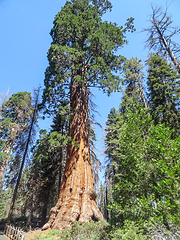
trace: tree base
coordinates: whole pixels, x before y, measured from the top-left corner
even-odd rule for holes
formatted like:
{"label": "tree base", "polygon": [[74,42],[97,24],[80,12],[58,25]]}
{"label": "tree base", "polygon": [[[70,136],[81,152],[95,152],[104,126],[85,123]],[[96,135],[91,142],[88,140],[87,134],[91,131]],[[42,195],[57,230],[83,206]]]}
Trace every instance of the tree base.
{"label": "tree base", "polygon": [[85,158],[80,158],[73,166],[67,162],[68,167],[65,171],[64,179],[62,184],[59,198],[57,203],[55,207],[51,209],[50,213],[51,213],[49,221],[43,226],[42,230],[45,230],[49,228],[61,230],[65,228],[70,228],[73,222],[76,221],[83,223],[91,221],[99,221],[104,219],[102,214],[98,208],[96,203],[97,195],[94,189],[94,180],[90,162]]}
{"label": "tree base", "polygon": [[[95,197],[95,193],[94,189],[89,191],[88,190],[86,194],[84,191],[84,197],[79,196],[78,198],[76,195],[76,202],[74,198],[74,202],[73,207],[71,202],[72,201],[70,201],[63,205],[57,203],[55,207],[51,209],[51,216],[48,222],[43,226],[42,230],[45,230],[49,228],[63,230],[61,229],[67,228],[71,228],[73,222],[76,221],[83,223],[91,221],[98,221],[103,220],[103,218],[102,214],[98,208],[96,204],[96,199],[92,199]],[[83,199],[83,203],[81,209],[80,206],[80,201],[81,203]]]}

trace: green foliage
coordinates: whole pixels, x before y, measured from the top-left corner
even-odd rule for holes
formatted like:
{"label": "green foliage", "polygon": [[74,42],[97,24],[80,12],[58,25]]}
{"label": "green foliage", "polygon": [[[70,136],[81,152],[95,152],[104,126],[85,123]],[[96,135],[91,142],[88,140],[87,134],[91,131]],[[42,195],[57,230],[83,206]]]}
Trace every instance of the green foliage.
{"label": "green foliage", "polygon": [[45,234],[41,234],[35,237],[34,239],[41,240],[45,239],[50,240],[56,239],[67,240],[99,240],[104,239],[104,240],[108,239],[108,224],[106,221],[94,222],[93,221],[85,223],[81,225],[80,224],[80,223],[75,221],[72,225],[72,228],[70,229],[65,229],[61,231],[57,230],[53,230]]}
{"label": "green foliage", "polygon": [[88,239],[97,240],[104,239],[104,240],[108,237],[105,231],[105,230],[108,226],[107,222],[103,221],[97,222],[90,221],[92,222],[88,222],[81,225],[80,224],[79,222],[74,222],[71,229],[67,230],[69,229],[62,230],[61,235],[60,235],[62,240],[73,240],[71,239],[77,240],[81,239],[85,240]]}
{"label": "green foliage", "polygon": [[135,99],[140,103],[146,108],[147,108],[146,98],[145,98],[143,82],[144,80],[143,66],[140,59],[135,58],[131,58],[125,62],[123,69],[123,74],[122,74],[124,78],[124,82],[126,86],[123,97],[122,96],[121,108],[121,112],[125,112],[127,107],[130,105],[131,105],[132,99]]}
{"label": "green foliage", "polygon": [[[30,211],[38,213],[38,215],[43,216],[43,223],[45,222],[47,210],[50,201],[50,206],[54,205],[57,200],[59,186],[62,176],[65,162],[65,152],[64,150],[67,140],[66,136],[54,131],[50,133],[47,133],[46,130],[40,130],[40,139],[36,143],[32,150],[33,155],[32,160],[31,169],[31,173],[28,184],[28,189],[29,193],[28,200],[27,204]],[[52,192],[53,197],[49,198]],[[32,203],[32,199],[34,199],[34,203]]]}
{"label": "green foliage", "polygon": [[[56,171],[58,170],[58,161],[60,164],[60,159],[62,146],[66,143],[67,139],[61,134],[57,132],[53,132],[49,134],[45,131],[41,130],[40,134],[40,138],[37,142],[36,146],[34,146],[33,150],[33,154],[32,167],[33,165],[32,173],[36,175],[34,176],[41,179],[42,177],[43,181],[47,180],[44,178],[53,178],[58,173],[53,171],[57,170]],[[51,176],[49,176],[48,172],[51,172]],[[65,140],[65,142],[61,142]]]}
{"label": "green foliage", "polygon": [[180,76],[177,71],[173,69],[172,65],[168,63],[165,59],[160,56],[156,54],[151,54],[148,62],[149,66],[148,73],[148,79],[147,83],[149,92],[149,104],[153,120],[155,124],[164,123],[171,128],[176,129],[173,136],[179,136],[180,126],[179,127],[180,117],[179,110],[180,104],[180,100],[179,102],[180,96]]}
{"label": "green foliage", "polygon": [[8,140],[6,139],[14,138],[21,134],[23,130],[27,127],[32,114],[32,107],[31,94],[27,92],[20,92],[16,94],[13,94],[2,106],[1,114],[2,114],[0,121],[0,133],[1,139]]}
{"label": "green foliage", "polygon": [[9,208],[11,194],[12,194],[9,188],[5,190],[1,190],[0,199],[0,219],[5,219],[7,216]]}
{"label": "green foliage", "polygon": [[[28,182],[30,173],[30,169],[28,168],[29,167],[25,168],[23,172],[18,190],[17,197],[15,202],[13,214],[13,218],[16,218],[23,215],[24,213],[25,204],[27,197],[28,194],[27,183]],[[7,178],[6,180],[6,184],[5,189],[2,189],[0,196],[0,219],[4,218],[5,219],[7,217],[9,209],[9,207],[13,193],[13,190],[14,189],[10,188],[11,184],[11,181],[8,182]]]}
{"label": "green foliage", "polygon": [[147,112],[142,106],[135,103],[133,107],[126,112],[126,118],[124,123],[119,130],[117,127],[118,133],[116,143],[116,148],[112,148],[111,153],[112,156],[116,156],[115,169],[114,182],[115,186],[113,190],[114,203],[108,207],[112,212],[112,217],[111,222],[120,226],[124,225],[124,220],[128,219],[133,221],[142,222],[151,218],[158,219],[162,221],[167,227],[172,222],[179,223],[180,218],[179,213],[180,208],[179,199],[180,180],[179,176],[180,172],[179,158],[180,158],[179,138],[172,140],[171,137],[172,131],[163,125],[153,125],[151,116]]}
{"label": "green foliage", "polygon": [[108,115],[108,119],[106,123],[106,137],[105,142],[106,148],[105,155],[106,153],[108,163],[106,169],[106,177],[111,179],[114,177],[116,169],[116,165],[118,162],[118,158],[116,154],[113,154],[114,149],[116,149],[118,145],[118,140],[119,132],[123,123],[124,123],[124,117],[114,108],[113,108]]}
{"label": "green foliage", "polygon": [[52,44],[48,52],[48,57],[49,65],[46,71],[45,78],[45,87],[43,95],[44,97],[43,103],[50,107],[49,108],[60,106],[63,99],[68,100],[69,98],[68,92],[72,83],[72,79],[76,81],[77,85],[82,86],[87,83],[88,87],[98,86],[104,91],[109,93],[114,90],[118,90],[121,81],[119,77],[116,73],[121,69],[121,64],[125,59],[121,56],[116,56],[115,52],[126,42],[125,38],[125,34],[129,29],[133,31],[133,19],[129,18],[125,27],[119,27],[114,23],[102,22],[101,15],[107,10],[111,8],[110,2],[106,0],[93,1],[89,0],[76,0],[74,1],[67,1],[65,5],[56,16],[54,21],[54,25],[51,31],[51,35],[53,40]]}
{"label": "green foliage", "polygon": [[97,7],[99,14],[99,15],[103,15],[107,10],[110,10],[111,12],[112,6],[112,5],[110,1],[108,0],[92,0],[92,4]]}
{"label": "green foliage", "polygon": [[32,103],[31,94],[27,92],[19,92],[15,94],[14,94],[3,104],[2,109],[2,117],[0,123],[1,128],[1,132],[2,138],[6,136],[2,134],[3,133],[9,136],[15,136],[21,133],[22,130],[26,127],[27,127],[32,114]]}
{"label": "green foliage", "polygon": [[146,233],[147,240],[148,239],[171,239],[178,240],[180,236],[180,226],[176,224],[171,224],[169,225],[169,229],[161,222],[157,220],[152,219],[149,221],[144,223],[143,227]]}
{"label": "green foliage", "polygon": [[119,228],[111,233],[111,240],[122,240],[120,239],[125,240],[144,240],[146,239],[145,236],[142,235],[142,230],[140,230],[139,226],[134,222],[129,221],[125,221],[124,226],[121,228]]}
{"label": "green foliage", "polygon": [[3,104],[2,109],[2,115],[0,121],[0,156],[0,166],[4,164],[7,165],[9,161],[8,160],[14,160],[16,163],[16,159],[10,157],[10,152],[11,150],[14,154],[13,155],[17,154],[18,152],[22,151],[24,145],[22,140],[24,136],[26,136],[28,129],[29,124],[32,114],[34,107],[33,109],[32,103],[31,94],[27,92],[20,92],[16,94],[14,94]]}
{"label": "green foliage", "polygon": [[135,58],[131,58],[125,62],[123,69],[123,72],[124,82],[126,86],[125,93],[129,98],[133,97],[140,102],[140,101],[143,102],[142,98],[143,86],[142,86],[144,75],[143,71],[143,66],[140,59]]}
{"label": "green foliage", "polygon": [[[16,183],[19,173],[23,154],[25,150],[25,147],[28,137],[29,128],[33,113],[34,107],[32,103],[31,94],[27,92],[21,92],[12,95],[7,101],[3,103],[1,111],[0,128],[0,135],[1,139],[0,142],[0,188],[1,194],[0,198],[3,215],[5,218],[7,215],[7,210],[9,210],[9,206],[12,198],[12,194],[14,194],[14,187]],[[26,198],[27,192],[24,188],[27,181],[28,175],[27,171],[24,171],[22,180],[19,187],[18,200],[15,205],[15,209],[14,214],[19,216],[22,214],[24,205]],[[1,187],[4,185],[4,188]],[[6,204],[3,203],[6,202]]]}
{"label": "green foliage", "polygon": [[25,211],[25,205],[29,192],[28,193],[27,183],[29,180],[30,172],[30,168],[28,167],[26,167],[23,172],[21,178],[20,183],[18,189],[16,200],[14,205],[12,217],[14,218],[18,218],[20,216],[24,215]]}
{"label": "green foliage", "polygon": [[100,210],[103,215],[104,219],[106,219],[108,221],[110,218],[110,214],[111,214],[109,210],[108,211],[107,206],[113,202],[112,193],[112,185],[111,181],[108,181],[110,180],[106,178],[106,181],[103,187],[102,181],[99,188],[98,197],[98,203],[97,203]]}

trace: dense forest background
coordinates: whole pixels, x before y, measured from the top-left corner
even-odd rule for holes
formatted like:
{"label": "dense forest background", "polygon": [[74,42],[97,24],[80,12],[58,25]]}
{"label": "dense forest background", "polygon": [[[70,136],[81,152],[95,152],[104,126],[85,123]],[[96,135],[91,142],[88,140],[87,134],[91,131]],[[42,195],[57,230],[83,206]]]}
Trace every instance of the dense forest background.
{"label": "dense forest background", "polygon": [[[60,15],[56,16],[51,34],[53,42],[48,52],[49,65],[46,70],[43,90],[38,86],[33,93],[27,92],[18,92],[10,96],[8,92],[1,92],[0,119],[0,217],[2,222],[10,222],[27,230],[42,227],[47,221],[50,215],[50,210],[57,202],[63,180],[68,146],[79,146],[69,134],[70,124],[73,112],[69,101],[70,72],[79,77],[75,79],[81,87],[84,78],[77,72],[82,69],[81,60],[84,56],[89,60],[86,65],[89,69],[86,77],[88,101],[87,113],[89,117],[88,127],[92,170],[94,175],[97,204],[102,214],[109,224],[105,231],[111,239],[144,239],[144,237],[152,237],[158,234],[167,239],[178,239],[180,219],[179,211],[180,205],[179,199],[180,189],[180,148],[179,144],[180,124],[180,78],[179,45],[176,41],[180,29],[175,26],[167,8],[152,7],[152,14],[150,18],[150,27],[143,30],[147,33],[146,46],[150,51],[145,61],[134,57],[128,59],[120,53],[121,48],[127,44],[127,35],[136,31],[133,17],[128,18],[122,27],[116,24],[104,22],[101,18],[105,12],[112,9],[110,1],[100,1],[76,0],[67,2],[67,9],[73,7],[72,16],[80,16],[84,19],[92,16],[96,16],[95,20],[83,25],[83,32],[78,22],[74,21],[72,26],[67,24],[69,31],[64,31],[61,16],[65,16],[67,23],[69,17],[66,13],[66,7],[62,8]],[[102,163],[97,156],[95,127],[99,125],[96,118],[97,112],[96,102],[91,91],[95,86],[109,96],[115,91],[121,95],[121,100],[118,108],[112,108],[108,115],[104,132],[104,140],[106,161]],[[73,45],[71,33],[73,26],[76,30],[76,35],[88,38],[86,48],[77,41]],[[49,117],[53,119],[49,129],[39,129],[38,120]],[[102,27],[93,35],[88,35],[95,23]],[[99,176],[102,168],[104,177]],[[87,56],[82,52],[86,49]]]}

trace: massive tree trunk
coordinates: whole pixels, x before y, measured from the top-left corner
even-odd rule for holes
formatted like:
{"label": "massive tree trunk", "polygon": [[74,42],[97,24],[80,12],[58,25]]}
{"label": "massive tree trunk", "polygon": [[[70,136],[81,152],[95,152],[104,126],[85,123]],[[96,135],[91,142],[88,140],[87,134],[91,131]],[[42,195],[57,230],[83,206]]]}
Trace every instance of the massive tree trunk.
{"label": "massive tree trunk", "polygon": [[59,229],[70,228],[75,219],[81,223],[87,222],[92,220],[96,221],[103,220],[103,216],[98,208],[96,203],[96,199],[97,195],[94,189],[94,179],[91,164],[89,141],[89,129],[88,106],[88,95],[87,84],[82,84],[82,86],[74,80],[72,80],[71,87],[71,95],[70,99],[72,112],[72,118],[70,122],[69,135],[78,143],[78,147],[77,145],[68,146],[67,153],[66,165],[62,184],[58,201],[55,207],[51,209],[51,215],[49,221],[43,226],[43,230],[48,228]]}

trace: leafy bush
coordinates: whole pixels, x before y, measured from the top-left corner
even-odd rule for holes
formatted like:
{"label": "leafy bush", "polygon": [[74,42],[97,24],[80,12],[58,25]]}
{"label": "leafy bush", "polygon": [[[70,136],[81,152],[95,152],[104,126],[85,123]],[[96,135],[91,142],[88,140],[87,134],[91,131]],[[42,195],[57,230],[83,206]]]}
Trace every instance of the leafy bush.
{"label": "leafy bush", "polygon": [[125,223],[123,227],[111,232],[111,236],[112,238],[110,239],[115,240],[145,240],[146,238],[142,235],[142,231],[140,229],[135,223],[136,222],[126,221],[125,222]]}
{"label": "leafy bush", "polygon": [[108,239],[108,224],[106,221],[94,222],[93,221],[85,223],[81,225],[79,222],[75,221],[73,224],[71,229],[65,229],[61,231],[57,230],[53,230],[47,233],[41,234],[40,234],[31,240],[53,240],[57,239],[66,240],[104,240]]}
{"label": "leafy bush", "polygon": [[108,228],[108,224],[106,221],[94,222],[93,221],[85,223],[81,225],[80,224],[78,221],[74,222],[71,229],[66,229],[62,230],[61,235],[61,240],[91,240],[99,240],[104,239],[102,240],[108,239],[107,228]]}
{"label": "leafy bush", "polygon": [[123,227],[125,219],[132,221],[139,222],[147,221],[151,218],[162,220],[164,225],[168,228],[169,223],[173,222],[180,225],[180,204],[179,200],[180,190],[180,146],[179,144],[180,138],[171,139],[173,131],[163,125],[153,125],[151,116],[149,116],[147,110],[143,109],[141,106],[134,103],[134,109],[126,111],[126,119],[124,123],[121,127],[116,129],[118,135],[116,141],[116,146],[112,151],[112,157],[116,156],[116,161],[113,165],[116,171],[113,180],[113,198],[114,202],[110,204],[109,209],[111,212],[111,224],[118,224],[118,227]]}
{"label": "leafy bush", "polygon": [[156,239],[167,240],[179,240],[180,238],[180,228],[178,225],[170,224],[170,226],[169,231],[167,228],[161,221],[152,219],[151,217],[151,220],[145,222],[139,223],[131,221],[126,220],[124,226],[121,228],[116,229],[116,230],[111,232],[110,236],[111,236],[110,240],[146,240],[144,239],[152,240]]}
{"label": "leafy bush", "polygon": [[170,224],[169,225],[169,231],[166,226],[159,221],[153,221],[153,218],[152,221],[148,221],[148,222],[144,224],[145,229],[146,227],[147,235],[147,239],[154,239],[171,240],[179,240],[180,238],[180,227],[178,225]]}

